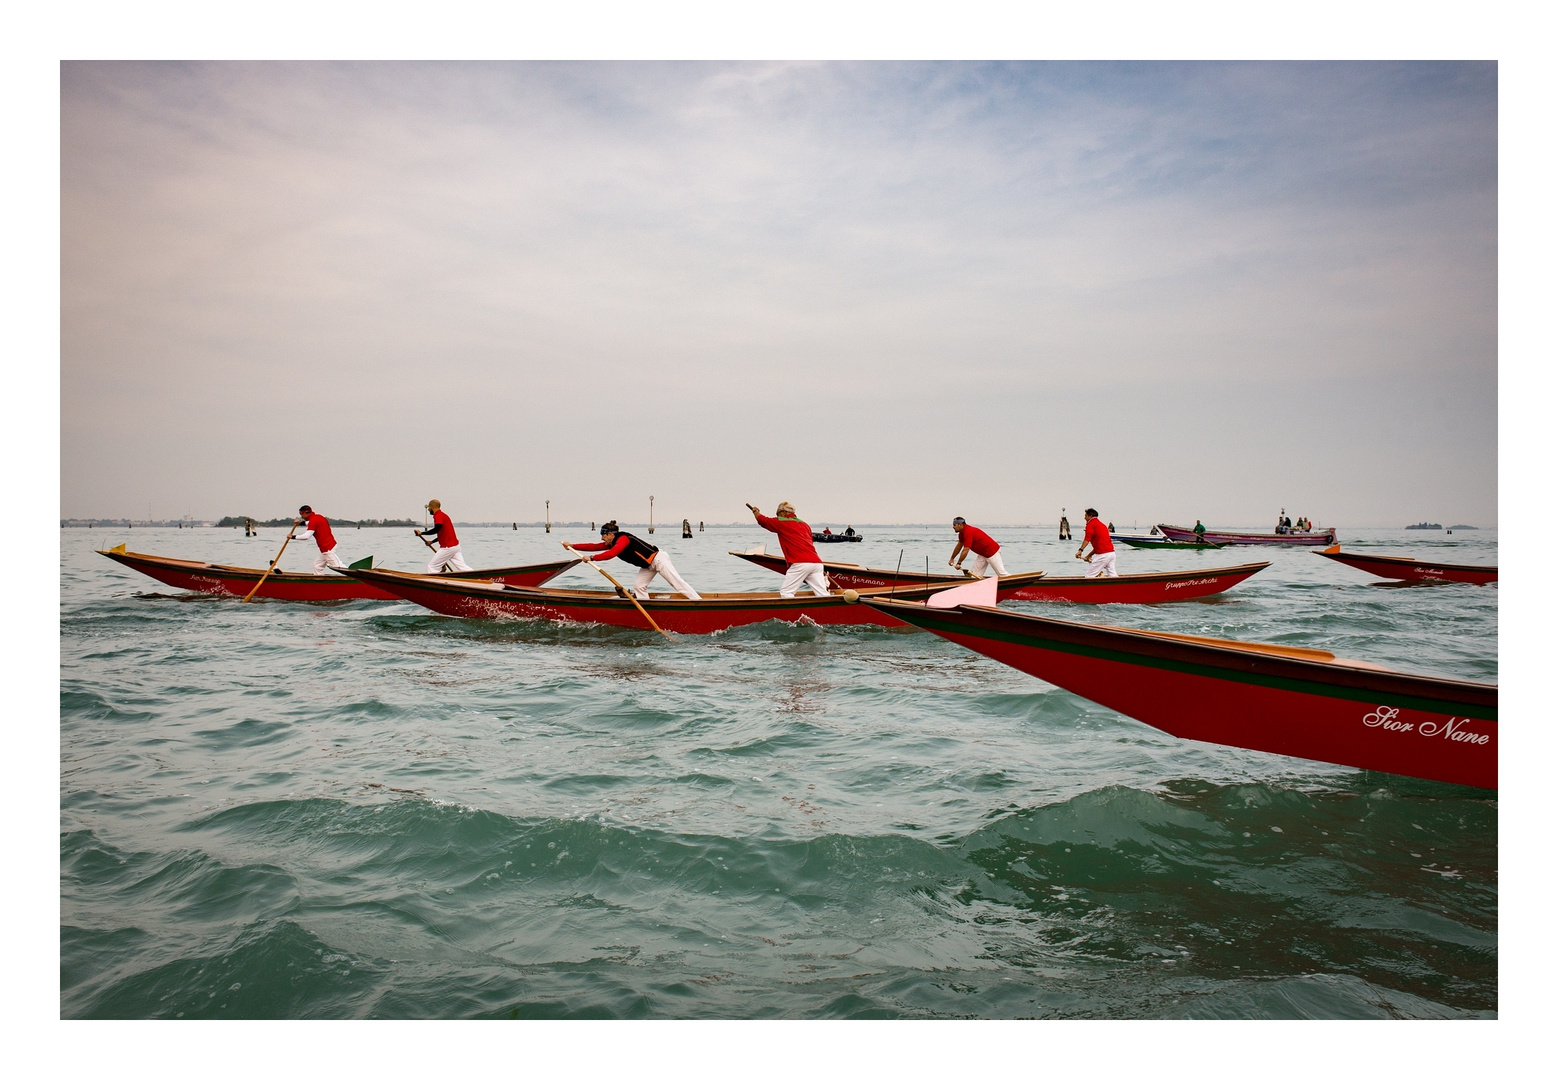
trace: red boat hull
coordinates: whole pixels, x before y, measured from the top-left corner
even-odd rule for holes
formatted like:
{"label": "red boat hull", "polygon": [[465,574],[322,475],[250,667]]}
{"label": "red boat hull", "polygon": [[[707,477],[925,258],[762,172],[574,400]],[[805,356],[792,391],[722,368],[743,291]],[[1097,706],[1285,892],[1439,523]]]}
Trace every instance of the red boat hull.
{"label": "red boat hull", "polygon": [[1426,583],[1449,582],[1483,585],[1496,583],[1498,579],[1497,567],[1433,563],[1401,557],[1360,555],[1353,553],[1318,551],[1319,555],[1377,576],[1395,580]]}
{"label": "red boat hull", "polygon": [[1223,592],[1270,566],[1268,561],[1207,570],[1194,570],[1088,578],[1078,577],[1050,577],[1008,592],[1000,590],[1000,600],[1037,601],[1055,601],[1092,604],[1121,603],[1142,604],[1172,602],[1196,599]]}
{"label": "red boat hull", "polygon": [[[649,629],[643,613],[630,601],[605,590],[574,590],[527,588],[485,588],[478,583],[454,582],[430,575],[410,575],[381,571],[353,571],[352,575],[440,614],[476,619],[541,619],[607,625],[633,629]],[[699,601],[661,597],[640,602],[660,629],[681,634],[705,634],[775,620],[792,623],[808,622],[819,625],[871,625],[896,628],[903,624],[888,614],[836,594],[820,597],[805,592],[787,600],[774,593],[713,594]],[[918,599],[938,589],[923,587],[900,591]]]}
{"label": "red boat hull", "polygon": [[[1205,531],[1200,537],[1204,540],[1223,545],[1250,546],[1270,545],[1275,546],[1324,546],[1336,543],[1335,528],[1325,530],[1278,534],[1274,533],[1245,533]],[[1159,523],[1157,528],[1172,540],[1195,541],[1199,535],[1192,529]]]}
{"label": "red boat hull", "polygon": [[[130,552],[100,551],[103,555],[172,587],[216,595],[246,597],[265,573],[262,569],[234,567],[188,560],[178,560]],[[366,582],[332,572],[327,575],[275,573],[268,576],[255,594],[256,598],[293,601],[396,600],[397,596]],[[565,560],[553,563],[447,575],[464,579],[484,579],[483,575],[517,585],[541,585],[575,565],[576,560]]]}
{"label": "red boat hull", "polygon": [[[1113,603],[1160,603],[1194,599],[1221,593],[1270,565],[1268,561],[1208,570],[1203,569],[1091,578],[1080,577],[1051,577],[1041,573],[1002,576],[998,584],[998,601],[1055,601],[1092,604]],[[823,563],[829,577],[837,587],[860,590],[935,584],[961,584],[971,580],[962,576],[911,574],[833,563]],[[779,573],[785,573],[789,564],[780,556],[731,552],[741,558]]]}
{"label": "red boat hull", "polygon": [[1036,618],[987,608],[961,607],[948,612],[872,598],[868,602],[965,647],[1179,737],[1492,790],[1497,788],[1497,686],[1409,675],[1332,659],[1324,652],[1211,642]]}

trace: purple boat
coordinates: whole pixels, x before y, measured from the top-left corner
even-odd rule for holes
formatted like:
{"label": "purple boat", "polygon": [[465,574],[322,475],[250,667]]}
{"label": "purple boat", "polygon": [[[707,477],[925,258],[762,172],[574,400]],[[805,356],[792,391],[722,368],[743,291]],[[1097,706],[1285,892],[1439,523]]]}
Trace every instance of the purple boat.
{"label": "purple boat", "polygon": [[[1289,531],[1284,533],[1241,533],[1206,530],[1201,536],[1207,541],[1218,544],[1235,545],[1322,546],[1327,546],[1336,543],[1336,532],[1334,528],[1322,530]],[[1194,529],[1175,526],[1159,523],[1158,530],[1172,540],[1193,541],[1198,538]]]}

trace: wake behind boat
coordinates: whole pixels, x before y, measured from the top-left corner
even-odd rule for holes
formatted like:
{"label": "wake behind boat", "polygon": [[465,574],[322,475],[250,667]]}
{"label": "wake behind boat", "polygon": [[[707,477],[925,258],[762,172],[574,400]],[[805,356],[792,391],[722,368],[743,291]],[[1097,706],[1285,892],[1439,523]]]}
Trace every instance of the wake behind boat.
{"label": "wake behind boat", "polygon": [[[1264,545],[1289,546],[1324,546],[1336,543],[1336,533],[1334,527],[1323,530],[1296,530],[1279,533],[1255,533],[1227,532],[1207,530],[1200,534],[1200,538],[1216,544],[1245,546]],[[1166,537],[1176,540],[1192,542],[1199,537],[1193,528],[1186,528],[1159,523],[1157,527]]]}
{"label": "wake behind boat", "polygon": [[[1088,578],[1080,576],[1052,577],[1041,571],[1003,576],[998,579],[998,601],[1058,601],[1078,603],[1157,603],[1195,599],[1221,593],[1271,565],[1268,561],[1227,567]],[[906,585],[955,585],[970,582],[970,577],[881,570],[846,563],[824,562],[825,572],[837,587],[859,589],[902,588]],[[753,551],[729,553],[775,572],[784,573],[788,565],[782,557]]]}
{"label": "wake behind boat", "polygon": [[1406,557],[1345,553],[1336,548],[1314,552],[1327,558],[1380,577],[1403,581],[1424,583],[1449,582],[1481,585],[1496,584],[1498,579],[1497,566],[1440,563],[1423,561]]}
{"label": "wake behind boat", "polygon": [[1178,737],[1495,790],[1497,786],[1497,685],[1394,672],[1374,664],[1339,659],[1326,651],[1082,624],[970,605],[938,609],[874,595],[860,602]]}
{"label": "wake behind boat", "polygon": [[[172,587],[217,595],[244,597],[264,578],[255,596],[259,598],[302,601],[395,600],[399,597],[366,582],[335,573],[327,574],[272,572],[267,576],[263,569],[238,567],[193,560],[183,560],[125,551],[122,546],[97,552]],[[550,563],[453,573],[440,576],[465,580],[495,580],[520,585],[541,585],[577,564],[577,560],[570,559]]]}
{"label": "wake behind boat", "polygon": [[[658,628],[677,633],[704,634],[772,620],[794,623],[806,621],[820,625],[871,625],[896,627],[902,624],[891,616],[855,602],[862,595],[850,590],[822,595],[804,592],[787,599],[774,592],[715,593],[693,600],[674,594],[657,594],[636,604],[624,595],[602,589],[563,589],[513,586],[494,582],[451,580],[451,575],[422,575],[383,570],[347,570],[351,577],[441,614],[467,618],[545,619],[647,629],[646,611]],[[904,586],[896,594],[919,601],[952,584]]]}

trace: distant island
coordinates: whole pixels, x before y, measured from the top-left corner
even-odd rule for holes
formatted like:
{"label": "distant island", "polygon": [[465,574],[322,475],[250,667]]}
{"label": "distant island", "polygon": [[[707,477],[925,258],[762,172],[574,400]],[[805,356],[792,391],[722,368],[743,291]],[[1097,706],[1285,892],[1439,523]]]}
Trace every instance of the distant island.
{"label": "distant island", "polygon": [[1479,527],[1465,524],[1459,524],[1449,527],[1453,530],[1468,530],[1477,531]]}
{"label": "distant island", "polygon": [[1404,527],[1409,530],[1438,530],[1444,527],[1437,523],[1422,522]]}
{"label": "distant island", "polygon": [[[247,520],[257,527],[291,527],[295,519],[291,518],[261,519],[229,516],[221,518],[215,525],[219,528],[242,528]],[[353,527],[415,527],[417,523],[409,519],[365,519],[361,520],[331,519],[332,527],[340,528]]]}

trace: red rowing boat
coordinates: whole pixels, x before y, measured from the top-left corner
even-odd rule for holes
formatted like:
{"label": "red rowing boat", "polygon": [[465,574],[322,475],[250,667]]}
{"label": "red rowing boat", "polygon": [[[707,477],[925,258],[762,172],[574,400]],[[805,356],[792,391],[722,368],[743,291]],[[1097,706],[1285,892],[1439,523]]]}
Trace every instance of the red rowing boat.
{"label": "red rowing boat", "polygon": [[1397,556],[1381,556],[1344,553],[1337,548],[1318,551],[1314,553],[1381,577],[1410,582],[1452,582],[1482,585],[1496,583],[1498,579],[1497,566],[1434,563]]}
{"label": "red rowing boat", "polygon": [[[529,588],[469,580],[455,581],[444,575],[415,575],[383,570],[351,570],[352,577],[441,614],[469,618],[546,619],[648,630],[643,613],[628,599],[608,590]],[[795,623],[807,621],[820,625],[856,625],[901,626],[892,616],[855,602],[860,594],[852,590],[820,596],[807,592],[788,599],[771,592],[711,593],[696,601],[673,594],[655,594],[640,603],[658,626],[673,633],[702,634],[773,620]],[[949,586],[921,586],[899,588],[898,595],[920,600]]]}
{"label": "red rowing boat", "polygon": [[[1195,599],[1221,593],[1270,565],[1269,561],[1211,569],[1199,569],[1089,578],[1080,576],[1052,577],[1041,571],[999,577],[998,601],[1058,601],[1078,603],[1156,603]],[[829,577],[839,588],[870,589],[909,585],[955,585],[969,582],[969,577],[878,570],[845,563],[823,563]],[[783,574],[788,565],[782,557],[755,552],[730,554]]]}
{"label": "red rowing boat", "polygon": [[1329,652],[1073,623],[978,606],[939,609],[872,596],[860,598],[862,603],[1179,737],[1415,777],[1493,789],[1497,787],[1497,686],[1395,672],[1373,664],[1338,659]]}
{"label": "red rowing boat", "polygon": [[1212,531],[1208,529],[1199,535],[1193,529],[1159,523],[1157,527],[1161,533],[1173,540],[1192,542],[1198,539],[1222,545],[1250,546],[1259,545],[1292,546],[1323,546],[1337,543],[1335,528],[1320,530],[1290,531],[1283,533],[1248,533]]}
{"label": "red rowing boat", "polygon": [[[264,574],[263,569],[236,567],[199,561],[174,559],[114,549],[99,553],[170,586],[216,595],[247,596]],[[255,595],[259,598],[308,601],[328,601],[361,599],[396,600],[397,596],[365,582],[334,573],[326,575],[275,572],[268,576]],[[574,558],[551,563],[453,573],[441,576],[466,580],[493,580],[522,585],[541,585],[578,563]]]}

